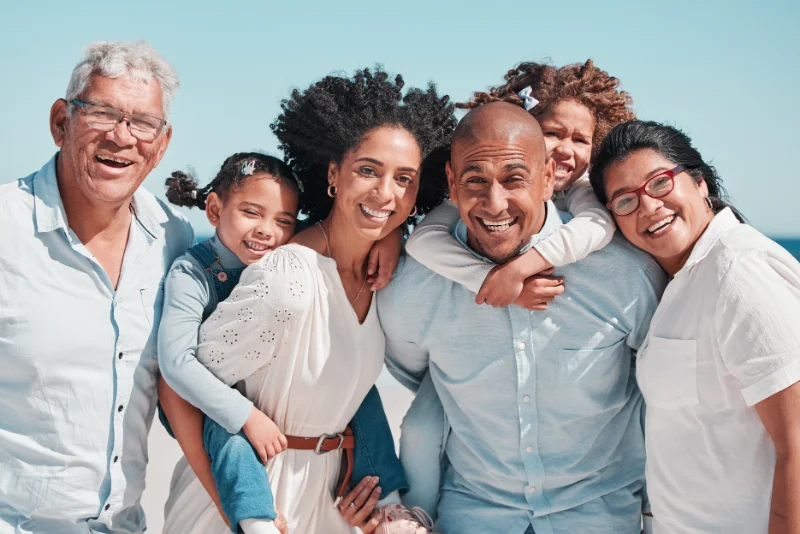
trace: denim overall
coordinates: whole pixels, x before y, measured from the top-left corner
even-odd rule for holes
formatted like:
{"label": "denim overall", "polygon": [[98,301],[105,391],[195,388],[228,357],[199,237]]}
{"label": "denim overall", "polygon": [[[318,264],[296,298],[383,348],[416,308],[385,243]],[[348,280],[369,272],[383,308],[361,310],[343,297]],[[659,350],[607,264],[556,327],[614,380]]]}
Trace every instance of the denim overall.
{"label": "denim overall", "polygon": [[[274,519],[276,515],[273,497],[264,465],[242,431],[234,435],[208,417],[204,417],[203,441],[211,461],[211,469],[220,497],[221,505],[229,521],[233,532],[243,532],[237,527],[240,521],[246,519]],[[403,469],[396,454],[391,430],[377,388],[373,386],[359,408],[350,424],[355,439],[354,463],[351,481],[355,484],[367,476],[379,476],[383,497],[397,490],[406,491],[408,487]],[[206,273],[211,291],[203,315],[203,322],[213,313],[219,303],[227,299],[239,281],[244,268],[224,269],[209,244],[205,241],[189,249],[189,253],[202,265],[206,266]],[[169,434],[174,437],[166,417],[159,404],[159,417]]]}

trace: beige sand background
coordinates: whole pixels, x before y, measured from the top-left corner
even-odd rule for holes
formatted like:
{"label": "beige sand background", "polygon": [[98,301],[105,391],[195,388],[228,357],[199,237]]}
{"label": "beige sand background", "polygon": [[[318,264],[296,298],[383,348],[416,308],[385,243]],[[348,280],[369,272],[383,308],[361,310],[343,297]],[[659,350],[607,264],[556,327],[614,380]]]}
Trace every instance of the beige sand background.
{"label": "beige sand background", "polygon": [[[153,424],[149,439],[149,461],[147,473],[146,486],[142,502],[147,518],[148,534],[161,534],[163,523],[163,508],[169,492],[169,486],[174,466],[182,455],[176,441],[168,436],[156,418]],[[385,369],[377,383],[382,399],[395,439],[396,444],[399,437],[399,426],[403,416],[407,410],[412,398],[411,393],[394,380]]]}

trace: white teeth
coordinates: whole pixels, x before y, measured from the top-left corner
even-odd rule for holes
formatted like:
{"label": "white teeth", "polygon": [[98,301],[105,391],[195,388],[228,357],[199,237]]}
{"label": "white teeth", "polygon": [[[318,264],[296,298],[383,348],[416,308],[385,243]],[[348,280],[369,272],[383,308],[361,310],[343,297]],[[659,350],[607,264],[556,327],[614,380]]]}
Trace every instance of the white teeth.
{"label": "white teeth", "polygon": [[255,251],[264,251],[268,249],[268,247],[263,245],[259,244],[249,241],[244,241],[245,245],[249,248]]}
{"label": "white teeth", "polygon": [[478,218],[487,228],[490,232],[501,231],[506,229],[510,227],[516,220],[515,216],[509,218],[497,221],[491,221],[486,219]]}
{"label": "white teeth", "polygon": [[648,232],[654,233],[664,228],[674,220],[675,216],[674,214],[663,219],[652,225],[648,228]]}
{"label": "white teeth", "polygon": [[379,218],[383,218],[383,219],[387,218],[392,214],[392,210],[380,210],[372,209],[362,204],[361,207],[364,212],[373,217]]}
{"label": "white teeth", "polygon": [[556,170],[557,173],[566,173],[571,172],[572,169],[568,167],[561,165],[557,165]]}
{"label": "white teeth", "polygon": [[108,161],[123,164],[130,164],[131,162],[127,160],[116,158],[110,156],[104,155],[96,155],[97,159],[103,161]]}

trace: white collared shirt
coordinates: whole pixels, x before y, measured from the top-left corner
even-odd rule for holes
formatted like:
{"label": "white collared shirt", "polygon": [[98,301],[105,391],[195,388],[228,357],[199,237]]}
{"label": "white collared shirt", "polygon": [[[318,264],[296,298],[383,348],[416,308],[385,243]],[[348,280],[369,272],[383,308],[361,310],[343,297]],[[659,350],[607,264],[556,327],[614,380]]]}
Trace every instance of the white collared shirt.
{"label": "white collared shirt", "polygon": [[51,533],[66,534],[94,532],[126,533],[139,532],[146,526],[140,500],[144,488],[148,433],[155,408],[157,371],[156,338],[163,297],[162,279],[173,260],[194,242],[190,225],[143,188],[134,193],[132,222],[116,291],[104,270],[67,224],[56,177],[56,156],[38,172],[0,187],[0,533]]}
{"label": "white collared shirt", "polygon": [[647,483],[654,519],[654,533],[767,533],[776,449],[753,406],[800,380],[800,264],[785,250],[746,224],[740,224],[729,208],[717,214],[695,246],[687,262],[668,285],[653,320],[638,362],[637,378],[647,405],[646,425]]}

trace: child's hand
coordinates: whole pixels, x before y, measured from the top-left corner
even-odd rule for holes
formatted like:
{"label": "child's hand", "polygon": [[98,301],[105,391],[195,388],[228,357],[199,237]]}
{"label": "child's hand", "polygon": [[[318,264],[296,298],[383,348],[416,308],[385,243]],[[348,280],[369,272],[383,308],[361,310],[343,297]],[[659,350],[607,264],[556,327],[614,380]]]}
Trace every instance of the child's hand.
{"label": "child's hand", "polygon": [[277,516],[273,522],[273,524],[278,530],[282,534],[288,534],[288,525],[284,516],[279,511]]}
{"label": "child's hand", "polygon": [[494,267],[484,281],[476,299],[477,304],[487,304],[497,307],[505,307],[517,301],[523,289],[526,279],[549,269],[552,273],[552,265],[546,260],[541,255],[536,249],[532,249],[505,264]]}
{"label": "child's hand", "polygon": [[288,445],[286,437],[272,420],[254,406],[249,416],[242,429],[247,438],[256,451],[259,457],[264,465],[270,459],[286,449]]}
{"label": "child's hand", "polygon": [[528,277],[518,269],[519,264],[512,260],[511,262],[495,266],[486,277],[476,298],[476,304],[486,304],[496,307],[506,307],[516,301],[523,289],[525,280]]}
{"label": "child's hand", "polygon": [[402,232],[400,228],[397,228],[381,240],[375,243],[370,250],[368,263],[367,280],[371,284],[370,289],[374,291],[381,289],[388,284],[399,260],[402,247]]}
{"label": "child's hand", "polygon": [[530,310],[543,311],[547,309],[547,304],[557,296],[564,292],[565,288],[563,277],[548,276],[553,273],[553,269],[550,268],[538,275],[530,277],[525,281],[523,289],[518,298],[516,299],[515,304]]}

